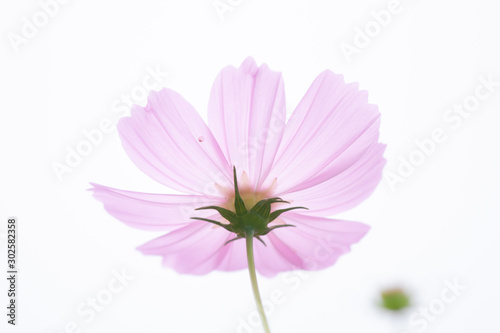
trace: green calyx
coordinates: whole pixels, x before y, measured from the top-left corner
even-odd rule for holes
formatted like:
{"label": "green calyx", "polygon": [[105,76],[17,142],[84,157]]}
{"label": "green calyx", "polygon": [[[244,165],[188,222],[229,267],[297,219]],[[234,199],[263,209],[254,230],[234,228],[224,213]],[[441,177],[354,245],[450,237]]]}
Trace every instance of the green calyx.
{"label": "green calyx", "polygon": [[235,167],[233,167],[235,199],[234,200],[234,212],[225,208],[217,206],[209,206],[197,208],[196,210],[202,210],[211,209],[215,210],[225,219],[230,223],[224,224],[218,221],[197,217],[191,218],[207,222],[220,226],[228,231],[236,234],[236,238],[229,240],[226,244],[235,240],[245,238],[247,234],[251,234],[265,245],[264,241],[259,237],[266,235],[270,232],[278,228],[287,227],[295,227],[294,225],[284,224],[268,227],[268,224],[272,222],[282,214],[288,211],[296,209],[308,209],[304,207],[294,207],[276,210],[271,213],[271,205],[275,203],[290,203],[277,197],[270,198],[261,200],[248,210],[239,192]]}

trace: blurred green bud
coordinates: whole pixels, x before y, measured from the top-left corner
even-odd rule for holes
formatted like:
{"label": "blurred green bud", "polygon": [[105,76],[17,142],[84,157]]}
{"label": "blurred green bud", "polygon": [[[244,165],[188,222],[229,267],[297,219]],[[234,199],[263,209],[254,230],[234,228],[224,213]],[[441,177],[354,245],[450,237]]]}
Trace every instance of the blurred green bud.
{"label": "blurred green bud", "polygon": [[382,301],[381,306],[386,309],[393,311],[399,311],[404,309],[410,305],[410,299],[409,295],[405,293],[405,291],[399,288],[390,289],[386,290],[381,293],[381,297]]}

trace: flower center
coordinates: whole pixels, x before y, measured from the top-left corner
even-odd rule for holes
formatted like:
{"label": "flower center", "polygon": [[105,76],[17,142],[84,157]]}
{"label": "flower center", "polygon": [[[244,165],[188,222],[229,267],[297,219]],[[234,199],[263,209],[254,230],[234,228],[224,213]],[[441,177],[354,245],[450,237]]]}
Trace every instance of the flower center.
{"label": "flower center", "polygon": [[[244,204],[247,209],[252,209],[258,202],[262,200],[270,197],[269,191],[256,192],[250,189],[241,189],[239,192]],[[227,201],[224,205],[228,210],[235,211],[235,194],[232,190],[227,196]]]}
{"label": "flower center", "polygon": [[271,211],[271,205],[276,204],[290,203],[277,197],[270,197],[270,190],[259,192],[255,192],[249,186],[239,189],[236,174],[236,170],[233,166],[234,186],[234,192],[228,191],[226,197],[228,201],[221,206],[210,206],[197,208],[196,210],[204,210],[208,209],[215,210],[230,224],[224,224],[218,221],[199,217],[191,217],[194,219],[211,223],[222,227],[228,231],[233,233],[237,236],[228,242],[239,239],[249,237],[254,237],[263,242],[260,236],[264,236],[275,229],[285,227],[293,227],[293,225],[283,224],[271,226],[268,225],[285,212],[296,209],[308,209],[304,207],[293,207]]}

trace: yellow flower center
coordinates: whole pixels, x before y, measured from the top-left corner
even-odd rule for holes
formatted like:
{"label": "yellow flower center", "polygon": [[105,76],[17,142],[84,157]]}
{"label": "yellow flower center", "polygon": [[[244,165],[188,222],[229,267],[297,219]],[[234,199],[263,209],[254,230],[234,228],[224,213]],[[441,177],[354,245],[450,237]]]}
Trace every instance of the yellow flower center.
{"label": "yellow flower center", "polygon": [[[268,191],[259,192],[255,192],[250,189],[240,189],[240,195],[244,203],[247,210],[251,210],[255,205],[258,202],[262,200],[270,197]],[[235,195],[233,190],[226,195],[226,202],[224,207],[232,211],[235,211],[234,200],[235,202]]]}

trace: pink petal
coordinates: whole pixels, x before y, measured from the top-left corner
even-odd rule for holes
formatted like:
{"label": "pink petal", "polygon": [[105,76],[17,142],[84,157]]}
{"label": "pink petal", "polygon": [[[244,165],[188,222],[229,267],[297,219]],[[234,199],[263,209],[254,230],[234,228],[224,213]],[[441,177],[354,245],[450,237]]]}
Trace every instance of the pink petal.
{"label": "pink petal", "polygon": [[324,216],[336,214],[347,210],[357,205],[365,199],[374,191],[382,176],[382,171],[386,161],[382,157],[385,147],[383,144],[373,144],[366,153],[356,161],[349,168],[345,169],[342,165],[342,159],[335,160],[341,165],[338,169],[332,168],[330,172],[331,178],[319,184],[309,187],[305,184],[307,188],[298,191],[278,194],[276,195],[290,202],[294,206],[306,207],[310,210],[305,210],[300,213],[307,215]]}
{"label": "pink petal", "polygon": [[[247,261],[245,240],[241,239],[225,244],[229,240],[237,235],[205,222],[195,221],[189,224],[151,241],[137,248],[145,255],[159,255],[163,257],[163,265],[173,269],[180,273],[199,275],[206,274],[213,270],[228,271],[233,271],[247,268]],[[265,248],[258,240],[254,240],[255,252],[258,271],[265,275],[273,275],[276,267],[286,270],[294,267],[283,260],[273,247]],[[218,218],[217,214],[207,218]],[[269,260],[274,257],[277,261]]]}
{"label": "pink petal", "polygon": [[210,214],[207,210],[195,211],[194,209],[204,206],[220,204],[222,202],[219,198],[193,195],[179,195],[155,194],[126,191],[95,184],[91,184],[95,187],[91,189],[95,198],[103,203],[106,210],[113,216],[128,225],[136,228],[148,230],[169,230],[186,224],[192,222],[191,217],[205,217]]}
{"label": "pink petal", "polygon": [[[241,239],[227,244],[224,248],[227,248],[224,257],[215,269],[222,271],[232,271],[244,269],[248,268],[246,256],[246,251],[245,240]],[[229,240],[237,236],[231,233],[228,239]]]}
{"label": "pink petal", "polygon": [[[267,247],[254,238],[255,261],[257,271],[262,275],[271,277],[281,272],[299,269],[310,270],[317,270],[333,265],[340,256],[350,250],[350,245],[360,240],[370,228],[361,223],[307,216],[299,214],[288,213],[281,221],[297,226],[278,229],[263,237]],[[197,275],[206,274],[213,270],[230,271],[242,269],[247,267],[245,240],[241,239],[225,245],[223,244],[236,236],[223,229],[201,221],[195,221],[147,243],[137,248],[146,255],[162,255],[164,266],[169,267],[180,273]],[[217,218],[216,214],[207,218]]]}
{"label": "pink petal", "polygon": [[[159,255],[163,257],[163,265],[172,268],[180,273],[199,275],[206,274],[215,269],[219,266],[230,250],[232,245],[223,246],[225,242],[234,236],[223,228],[215,226],[209,223],[200,221],[196,221],[153,240],[137,248],[144,254],[151,255]],[[240,264],[242,258],[238,258]],[[211,216],[212,219],[218,216]]]}
{"label": "pink petal", "polygon": [[125,150],[133,162],[145,173],[157,181],[167,186],[185,193],[200,193],[212,195],[217,194],[217,188],[215,184],[230,186],[232,171],[213,135],[194,108],[177,93],[168,89],[164,89],[158,92],[151,92],[145,108],[134,106],[131,117],[122,118],[118,124],[119,133]]}
{"label": "pink petal", "polygon": [[240,174],[244,171],[248,174],[250,182],[257,190],[261,183],[265,179],[269,172],[281,140],[284,127],[286,109],[283,82],[281,74],[270,70],[265,64],[260,67],[257,66],[252,58],[247,58],[238,69],[231,67],[227,67],[220,72],[213,85],[209,102],[208,115],[209,124],[227,159],[231,165],[235,165]]}
{"label": "pink petal", "polygon": [[264,255],[255,260],[257,265],[268,269],[261,272],[265,275],[271,276],[283,271],[294,269],[313,270],[323,269],[334,264],[340,256],[346,253],[350,250],[350,245],[359,241],[369,230],[368,226],[357,222],[343,221],[292,213],[285,213],[281,219],[286,223],[295,225],[297,227],[287,227],[278,229],[270,233],[265,240],[273,245],[273,249],[279,253],[284,261],[289,265],[282,264],[273,266],[277,259],[271,256],[268,257]]}
{"label": "pink petal", "polygon": [[376,106],[367,103],[367,92],[358,90],[357,84],[345,84],[342,76],[326,71],[317,77],[299,104],[286,125],[282,142],[279,148],[275,162],[266,181],[266,185],[277,179],[276,193],[289,193],[299,191],[319,184],[336,176],[356,163],[372,146],[378,142],[380,115]]}
{"label": "pink petal", "polygon": [[255,239],[254,240],[255,262],[257,271],[264,276],[271,277],[280,272],[289,271],[299,269],[302,262],[301,257],[291,250],[282,246],[282,242],[275,235],[273,231],[271,233],[263,237],[263,239],[267,246],[265,246],[259,241]]}

